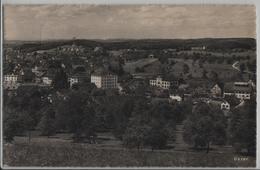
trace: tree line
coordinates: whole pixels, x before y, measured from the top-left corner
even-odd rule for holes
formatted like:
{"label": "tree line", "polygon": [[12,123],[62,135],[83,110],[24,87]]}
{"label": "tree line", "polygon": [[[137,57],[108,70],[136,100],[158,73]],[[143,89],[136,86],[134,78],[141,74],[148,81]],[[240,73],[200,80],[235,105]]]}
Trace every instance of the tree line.
{"label": "tree line", "polygon": [[[50,136],[60,132],[72,133],[74,142],[86,141],[90,143],[96,143],[97,136],[98,132],[107,131],[112,132],[115,137],[122,141],[124,146],[130,148],[136,148],[140,149],[146,147],[153,149],[164,149],[169,141],[175,142],[175,134],[176,124],[184,121],[184,131],[183,135],[185,142],[190,144],[196,149],[205,149],[208,153],[212,144],[217,145],[232,144],[239,151],[245,149],[251,152],[255,151],[256,139],[256,103],[253,96],[252,100],[245,102],[244,106],[233,109],[229,117],[225,116],[221,109],[199,101],[195,106],[190,100],[179,103],[172,104],[168,103],[153,103],[148,99],[142,96],[121,96],[115,91],[97,89],[94,84],[88,83],[83,84],[69,88],[65,82],[63,87],[58,83],[51,89],[41,88],[33,86],[22,86],[18,88],[15,95],[9,95],[7,91],[4,92],[4,138],[6,142],[12,142],[15,136],[23,134],[27,134],[30,142],[31,135],[31,131],[39,130],[41,135]],[[59,77],[67,78],[61,75]]]}

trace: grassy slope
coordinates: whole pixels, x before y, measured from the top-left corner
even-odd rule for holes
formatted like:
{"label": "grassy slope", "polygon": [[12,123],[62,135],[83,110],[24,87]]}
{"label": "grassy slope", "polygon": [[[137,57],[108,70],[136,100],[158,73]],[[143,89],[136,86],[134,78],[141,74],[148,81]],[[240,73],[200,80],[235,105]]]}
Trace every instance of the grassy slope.
{"label": "grassy slope", "polygon": [[32,144],[29,145],[25,144],[6,145],[4,151],[4,165],[13,166],[88,166],[93,167],[100,166],[102,167],[107,166],[124,167],[128,166],[141,167],[145,166],[184,167],[251,167],[255,167],[255,158],[251,157],[246,161],[234,161],[234,154],[224,153],[226,154],[212,153],[207,154],[204,152],[181,152],[143,151],[120,149],[121,150],[95,148],[90,146],[88,147],[78,144],[63,143],[57,144],[52,143],[48,145]]}

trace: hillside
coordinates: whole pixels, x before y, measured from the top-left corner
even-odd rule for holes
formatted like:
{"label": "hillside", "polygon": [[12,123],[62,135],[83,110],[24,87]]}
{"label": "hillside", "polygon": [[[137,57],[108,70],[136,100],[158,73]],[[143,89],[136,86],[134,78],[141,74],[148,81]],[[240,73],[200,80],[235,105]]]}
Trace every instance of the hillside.
{"label": "hillside", "polygon": [[93,48],[97,46],[100,46],[108,50],[129,49],[134,49],[155,50],[166,49],[170,48],[177,49],[188,49],[194,46],[207,46],[208,49],[212,49],[217,50],[217,49],[226,50],[239,48],[242,49],[254,49],[256,46],[256,40],[251,38],[220,38],[216,39],[210,38],[205,39],[148,39],[136,40],[132,39],[126,40],[128,39],[116,40],[85,40],[81,39],[73,40],[37,41],[28,42],[30,41],[23,42],[21,41],[14,42],[16,41],[8,41],[4,42],[4,46],[14,47],[15,49],[19,49],[27,51],[44,50],[58,47],[64,45],[69,45],[73,43],[83,46],[87,48]]}

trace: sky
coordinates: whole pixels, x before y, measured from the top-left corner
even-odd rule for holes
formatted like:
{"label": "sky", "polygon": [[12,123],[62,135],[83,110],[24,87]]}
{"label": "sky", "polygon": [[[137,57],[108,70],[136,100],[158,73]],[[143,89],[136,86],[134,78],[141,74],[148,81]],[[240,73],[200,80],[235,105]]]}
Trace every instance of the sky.
{"label": "sky", "polygon": [[170,39],[211,38],[237,38],[246,37],[255,38],[256,32],[256,25],[255,20],[256,18],[255,7],[251,5],[113,5],[36,5],[4,5],[4,40],[40,40],[63,39],[71,39],[75,37],[79,39]]}

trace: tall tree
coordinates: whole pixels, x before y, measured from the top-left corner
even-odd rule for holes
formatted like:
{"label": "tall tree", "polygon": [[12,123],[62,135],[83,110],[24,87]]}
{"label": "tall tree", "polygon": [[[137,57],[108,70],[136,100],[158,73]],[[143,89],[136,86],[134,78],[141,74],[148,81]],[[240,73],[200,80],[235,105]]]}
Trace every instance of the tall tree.
{"label": "tall tree", "polygon": [[188,65],[186,64],[184,64],[183,67],[183,73],[185,74],[189,73],[190,69]]}
{"label": "tall tree", "polygon": [[208,153],[210,149],[210,145],[211,143],[218,144],[224,144],[226,141],[226,133],[225,128],[226,130],[227,123],[226,119],[223,113],[220,109],[213,107],[205,103],[198,103],[193,109],[192,114],[188,116],[187,120],[184,123],[184,132],[183,136],[185,141],[190,144],[191,144],[196,148],[202,148],[206,147]]}
{"label": "tall tree", "polygon": [[77,91],[75,91],[68,94],[68,95],[64,100],[60,101],[56,109],[56,123],[58,128],[61,129],[67,130],[73,133],[74,135],[74,141],[78,141],[83,137],[90,139],[91,136],[95,136],[96,128],[95,130],[96,121],[94,109],[93,110],[94,105],[92,100],[90,97],[83,94]]}
{"label": "tall tree", "polygon": [[240,71],[243,73],[245,71],[246,67],[245,63],[241,63],[239,67],[240,67]]}
{"label": "tall tree", "polygon": [[231,121],[230,125],[231,125],[230,129],[231,137],[231,141],[237,151],[241,151],[246,148],[248,154],[255,154],[256,152],[256,101],[254,97],[252,100],[246,102],[244,106],[238,107],[233,110],[231,116]]}
{"label": "tall tree", "polygon": [[42,114],[41,119],[38,125],[38,129],[40,130],[42,136],[43,135],[50,137],[48,136],[55,134],[56,129],[55,122],[55,114],[54,110],[50,107],[47,107],[49,108],[43,110]]}
{"label": "tall tree", "polygon": [[23,132],[24,131],[23,122],[22,124],[23,120],[21,118],[20,113],[18,113],[13,109],[6,109],[5,107],[4,111],[3,120],[3,137],[6,141],[7,142],[12,142],[14,140],[14,136],[18,134]]}
{"label": "tall tree", "polygon": [[54,78],[52,82],[52,84],[54,88],[54,89],[58,90],[62,89],[66,89],[70,87],[69,86],[68,77],[66,73],[63,69],[59,69],[56,73]]}

